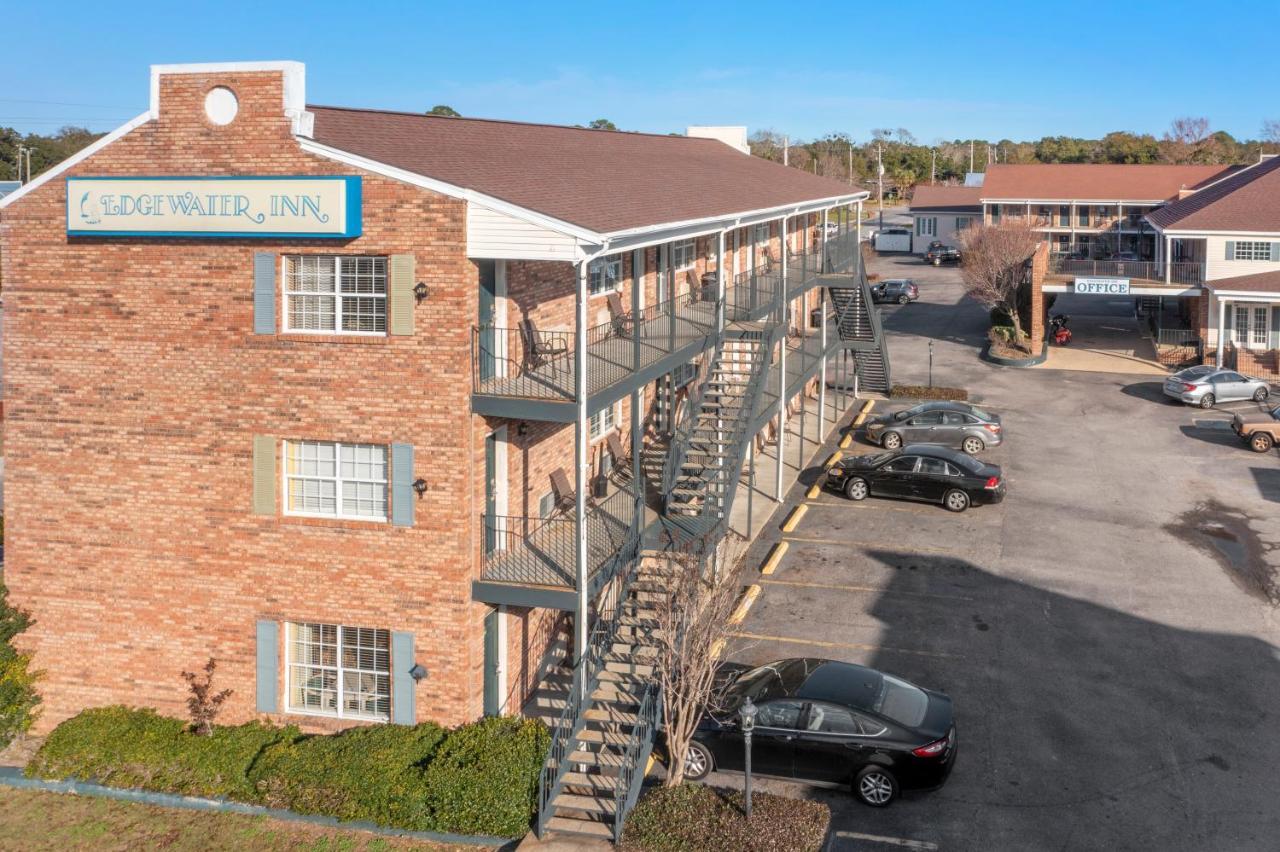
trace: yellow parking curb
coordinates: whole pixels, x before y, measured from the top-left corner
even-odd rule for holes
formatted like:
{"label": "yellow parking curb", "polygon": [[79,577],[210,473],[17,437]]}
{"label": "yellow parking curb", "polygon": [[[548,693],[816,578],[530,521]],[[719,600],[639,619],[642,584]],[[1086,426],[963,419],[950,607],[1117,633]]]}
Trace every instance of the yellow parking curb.
{"label": "yellow parking curb", "polygon": [[819,483],[815,482],[808,490],[806,494],[807,499],[811,499],[815,498],[819,495],[821,488]]}
{"label": "yellow parking curb", "polygon": [[875,404],[875,400],[868,399],[864,404],[861,410],[864,414],[871,411]]}
{"label": "yellow parking curb", "polygon": [[781,528],[783,532],[792,532],[803,517],[807,512],[807,506],[802,504],[795,507],[783,524]]}
{"label": "yellow parking curb", "polygon": [[723,651],[726,641],[725,639],[719,639],[714,642],[711,651],[712,659],[718,659]]}
{"label": "yellow parking curb", "polygon": [[728,619],[728,623],[732,625],[736,625],[742,622],[745,618],[755,600],[761,594],[761,586],[752,583],[744,592],[738,606]]}
{"label": "yellow parking curb", "polygon": [[770,575],[775,571],[783,556],[789,548],[789,543],[785,541],[780,541],[775,545],[770,554],[761,568],[761,574],[766,575]]}
{"label": "yellow parking curb", "polygon": [[647,776],[651,773],[656,761],[656,757],[651,751],[646,764],[644,775]]}
{"label": "yellow parking curb", "polygon": [[835,464],[842,459],[844,455],[841,451],[837,450],[828,459],[824,466],[828,468]]}
{"label": "yellow parking curb", "polygon": [[843,449],[848,448],[852,441],[853,436],[851,432],[846,432],[845,434],[838,444],[839,448]]}

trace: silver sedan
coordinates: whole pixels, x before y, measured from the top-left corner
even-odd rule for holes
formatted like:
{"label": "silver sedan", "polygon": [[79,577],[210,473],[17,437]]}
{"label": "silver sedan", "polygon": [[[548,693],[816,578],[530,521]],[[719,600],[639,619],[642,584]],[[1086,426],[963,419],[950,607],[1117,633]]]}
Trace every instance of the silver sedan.
{"label": "silver sedan", "polygon": [[1166,379],[1163,385],[1163,392],[1166,396],[1181,402],[1208,409],[1221,402],[1252,400],[1263,403],[1270,394],[1270,386],[1266,381],[1245,376],[1236,371],[1228,369],[1207,368],[1198,366],[1173,374]]}
{"label": "silver sedan", "polygon": [[899,448],[908,443],[928,443],[960,448],[969,455],[974,455],[989,447],[999,446],[1003,441],[1003,429],[1000,416],[964,402],[930,402],[879,417],[868,422],[866,436],[869,441],[890,450]]}

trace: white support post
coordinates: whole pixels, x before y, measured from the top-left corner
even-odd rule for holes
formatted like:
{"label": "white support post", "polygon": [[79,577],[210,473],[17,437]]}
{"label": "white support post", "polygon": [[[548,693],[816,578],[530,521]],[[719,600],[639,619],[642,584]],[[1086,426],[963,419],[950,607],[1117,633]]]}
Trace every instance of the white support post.
{"label": "white support post", "polygon": [[1165,235],[1164,259],[1165,283],[1170,285],[1172,274],[1172,237]]}
{"label": "white support post", "polygon": [[783,465],[787,419],[786,414],[786,369],[788,330],[787,303],[786,298],[787,264],[786,237],[788,217],[781,218],[781,275],[777,300],[781,314],[782,331],[779,372],[777,415],[778,421],[774,499],[780,503],[783,493]]}
{"label": "white support post", "polygon": [[[576,407],[575,436],[575,505],[574,510],[576,547],[575,551],[577,594],[577,606],[574,625],[576,658],[579,662],[587,650],[589,609],[587,565],[587,531],[585,522],[588,478],[588,393],[586,348],[588,263],[583,259],[577,264],[575,338],[575,401]],[[587,685],[583,678],[583,688]]]}
{"label": "white support post", "polygon": [[[821,352],[819,371],[819,382],[818,441],[820,445],[825,436],[827,353],[827,313],[825,305],[825,289],[820,287],[818,291],[818,306],[820,318]],[[821,261],[821,271],[825,273],[825,264],[827,252],[828,209],[824,209],[822,218]]]}
{"label": "white support post", "polygon": [[717,315],[716,319],[718,332],[723,333],[725,322],[725,296],[727,286],[725,264],[725,230],[720,230],[717,236]]}
{"label": "white support post", "polygon": [[1217,334],[1216,365],[1220,370],[1223,366],[1224,357],[1225,329],[1226,301],[1220,298],[1218,304],[1219,312]]}

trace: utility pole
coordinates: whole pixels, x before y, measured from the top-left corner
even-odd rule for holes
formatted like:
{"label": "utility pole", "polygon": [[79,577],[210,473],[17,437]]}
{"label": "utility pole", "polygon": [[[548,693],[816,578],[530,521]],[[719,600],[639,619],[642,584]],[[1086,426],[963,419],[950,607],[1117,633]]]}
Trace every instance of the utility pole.
{"label": "utility pole", "polygon": [[879,227],[883,229],[884,195],[884,187],[883,185],[884,169],[882,161],[882,146],[880,141],[877,141],[877,170],[878,192],[879,220]]}
{"label": "utility pole", "polygon": [[[17,179],[20,184],[24,183],[22,174],[23,170],[23,161],[24,155],[30,149],[20,144],[17,148],[16,164],[17,172]],[[29,156],[27,169],[28,173],[28,181],[30,176]]]}
{"label": "utility pole", "polygon": [[783,162],[784,166],[789,165],[789,136],[784,136],[784,145],[783,156],[784,154]]}
{"label": "utility pole", "polygon": [[848,165],[849,181],[850,185],[853,185],[854,181],[852,157],[852,141],[849,139],[848,148]]}
{"label": "utility pole", "polygon": [[970,144],[969,173],[973,173],[974,169],[974,155],[975,151],[974,144],[974,140],[971,139]]}
{"label": "utility pole", "polygon": [[930,184],[933,185],[936,181],[936,148],[931,149],[931,171]]}

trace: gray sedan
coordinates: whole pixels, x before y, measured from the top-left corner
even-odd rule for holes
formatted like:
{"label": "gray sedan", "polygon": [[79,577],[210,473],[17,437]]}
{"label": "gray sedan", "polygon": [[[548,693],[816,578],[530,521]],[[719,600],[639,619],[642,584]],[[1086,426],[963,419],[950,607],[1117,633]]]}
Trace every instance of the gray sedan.
{"label": "gray sedan", "polygon": [[887,449],[897,449],[906,444],[928,443],[956,447],[971,455],[1002,443],[1003,431],[1000,416],[969,404],[960,402],[930,402],[875,418],[867,424],[867,439]]}
{"label": "gray sedan", "polygon": [[1262,402],[1269,396],[1270,386],[1266,381],[1245,376],[1233,370],[1198,367],[1193,367],[1167,377],[1163,385],[1163,393],[1170,398],[1207,409],[1220,402],[1251,400]]}

